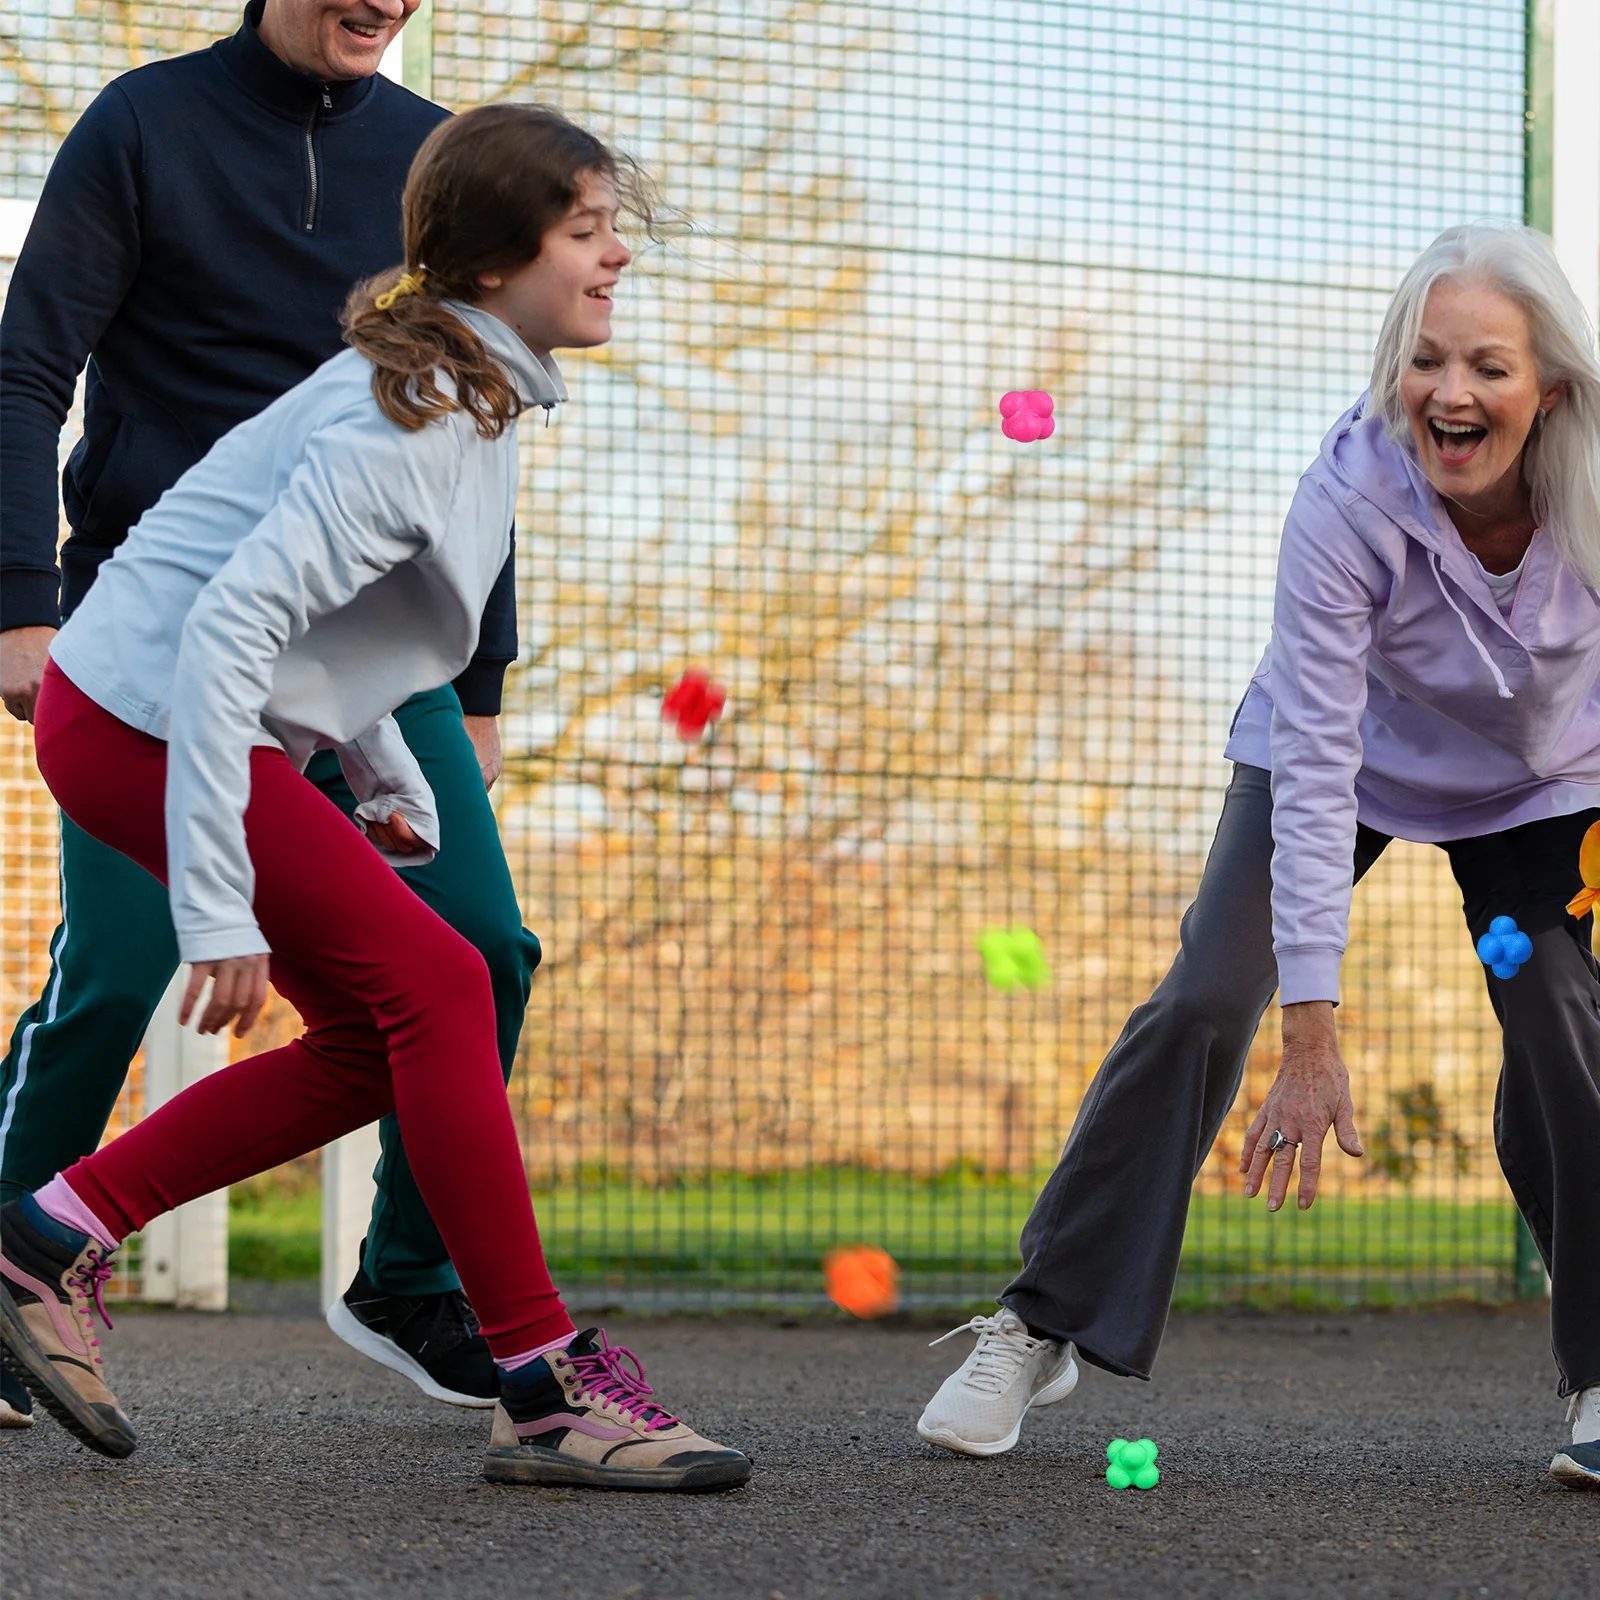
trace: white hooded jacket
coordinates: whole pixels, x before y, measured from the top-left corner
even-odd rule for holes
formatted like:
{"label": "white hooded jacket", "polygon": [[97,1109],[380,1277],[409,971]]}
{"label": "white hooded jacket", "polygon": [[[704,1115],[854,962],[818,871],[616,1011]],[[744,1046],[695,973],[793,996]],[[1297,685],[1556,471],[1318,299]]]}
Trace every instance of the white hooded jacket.
{"label": "white hooded jacket", "polygon": [[[370,362],[347,350],[224,437],[139,520],[52,644],[53,659],[79,690],[121,720],[169,743],[166,810],[170,896],[181,956],[187,961],[216,960],[269,950],[253,915],[254,873],[243,834],[252,746],[281,747],[300,768],[317,749],[334,748],[358,802],[357,822],[384,821],[398,811],[428,847],[428,854],[390,858],[393,865],[422,865],[441,844],[432,795],[390,712],[413,695],[452,681],[471,659],[486,598],[508,554],[519,476],[515,428],[487,441],[464,410],[411,432],[385,418],[372,395]],[[504,323],[475,307],[451,304],[514,378],[523,406],[551,406],[567,397],[555,363],[536,357]]]}

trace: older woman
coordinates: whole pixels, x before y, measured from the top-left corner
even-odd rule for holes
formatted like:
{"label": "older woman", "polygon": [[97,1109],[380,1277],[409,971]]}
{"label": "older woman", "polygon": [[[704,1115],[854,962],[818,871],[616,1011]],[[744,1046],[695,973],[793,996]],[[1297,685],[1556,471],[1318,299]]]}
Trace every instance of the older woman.
{"label": "older woman", "polygon": [[1437,843],[1448,853],[1474,939],[1505,913],[1531,938],[1532,954],[1514,978],[1485,977],[1505,1041],[1494,1128],[1501,1166],[1551,1275],[1553,1344],[1573,1431],[1550,1468],[1562,1483],[1600,1488],[1600,970],[1590,952],[1591,920],[1570,918],[1580,840],[1600,809],[1600,373],[1585,313],[1545,245],[1528,230],[1475,226],[1450,229],[1423,253],[1396,292],[1379,335],[1370,392],[1336,423],[1300,484],[1282,536],[1272,643],[1236,714],[1227,753],[1236,768],[1197,897],[1182,922],[1180,954],[1150,1000],[1133,1014],[1088,1091],[1065,1151],[1022,1232],[1023,1265],[994,1316],[973,1318],[977,1347],[931,1400],[918,1426],[924,1439],[967,1454],[994,1455],[1015,1445],[1027,1409],[1064,1399],[1078,1380],[1074,1353],[1114,1373],[1148,1378],[1169,1310],[1192,1182],[1238,1092],[1247,1049],[1276,988],[1282,1010],[1282,1066],[1244,1141],[1245,1192],[1281,1206],[1299,1153],[1298,1206],[1313,1203],[1328,1129],[1348,1156],[1362,1154],[1334,1021],[1351,890],[1392,836]]}

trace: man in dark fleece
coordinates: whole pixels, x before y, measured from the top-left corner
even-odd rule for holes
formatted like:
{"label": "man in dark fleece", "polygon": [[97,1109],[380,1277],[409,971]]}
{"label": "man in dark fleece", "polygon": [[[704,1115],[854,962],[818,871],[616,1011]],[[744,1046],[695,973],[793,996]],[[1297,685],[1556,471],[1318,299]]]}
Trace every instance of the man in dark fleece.
{"label": "man in dark fleece", "polygon": [[[446,112],[376,73],[382,54],[420,0],[252,0],[239,31],[208,49],[134,70],[103,88],[62,145],[42,193],[0,317],[0,696],[11,715],[30,721],[51,637],[137,519],[226,431],[259,411],[341,349],[338,313],[353,283],[401,259],[400,198],[413,153]],[[96,1148],[146,1026],[179,961],[164,888],[135,865],[62,819],[63,913],[43,994],[19,1021],[0,1069],[0,1199],[26,1192]],[[414,698],[395,715],[438,800],[443,846],[432,864],[403,873],[408,885],[484,954],[493,981],[502,1067],[509,1074],[540,946],[523,927],[487,792],[499,771],[499,685],[516,648],[514,582],[509,560],[483,618],[477,657],[453,687]],[[446,1402],[490,1406],[498,1389],[493,1364],[413,1180],[392,1117],[384,1125],[377,1200],[356,1279],[328,1316],[339,1336]],[[60,484],[70,533],[57,558],[57,449],[78,374],[87,366],[83,433]],[[308,774],[349,814],[355,806],[331,751],[316,755]],[[8,1376],[0,1393],[0,1424],[30,1421],[26,1394]]]}

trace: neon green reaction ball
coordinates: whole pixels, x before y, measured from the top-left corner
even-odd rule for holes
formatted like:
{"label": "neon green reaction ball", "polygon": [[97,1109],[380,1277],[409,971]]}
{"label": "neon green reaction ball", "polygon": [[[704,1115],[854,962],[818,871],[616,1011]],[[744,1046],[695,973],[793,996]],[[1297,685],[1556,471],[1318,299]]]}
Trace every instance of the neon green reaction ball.
{"label": "neon green reaction ball", "polygon": [[1113,1440],[1107,1448],[1108,1467],[1106,1477],[1107,1484],[1114,1489],[1133,1487],[1143,1490],[1153,1488],[1159,1481],[1160,1473],[1154,1462],[1158,1452],[1156,1445],[1149,1438],[1133,1441],[1118,1438]]}
{"label": "neon green reaction ball", "polygon": [[1037,990],[1050,980],[1050,970],[1041,941],[1032,930],[1022,925],[1014,925],[1009,928],[987,927],[979,935],[976,946],[984,962],[988,981],[1003,992],[1011,992],[1020,987]]}

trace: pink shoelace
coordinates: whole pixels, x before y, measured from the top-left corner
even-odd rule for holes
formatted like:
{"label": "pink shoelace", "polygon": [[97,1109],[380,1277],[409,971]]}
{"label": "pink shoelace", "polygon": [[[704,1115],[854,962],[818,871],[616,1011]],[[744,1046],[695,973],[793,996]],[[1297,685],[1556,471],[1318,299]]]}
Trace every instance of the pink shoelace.
{"label": "pink shoelace", "polygon": [[[103,1288],[113,1274],[114,1268],[107,1256],[91,1251],[85,1263],[76,1273],[69,1275],[66,1281],[70,1287],[92,1298],[94,1307],[106,1329],[110,1331],[113,1325],[103,1301]],[[99,1341],[90,1331],[90,1343],[98,1349]]]}
{"label": "pink shoelace", "polygon": [[645,1383],[642,1365],[634,1353],[625,1347],[611,1346],[602,1329],[599,1349],[587,1355],[568,1352],[566,1358],[572,1365],[579,1383],[579,1397],[590,1397],[613,1404],[624,1414],[643,1422],[648,1431],[673,1426],[680,1420],[648,1398],[654,1391]]}

